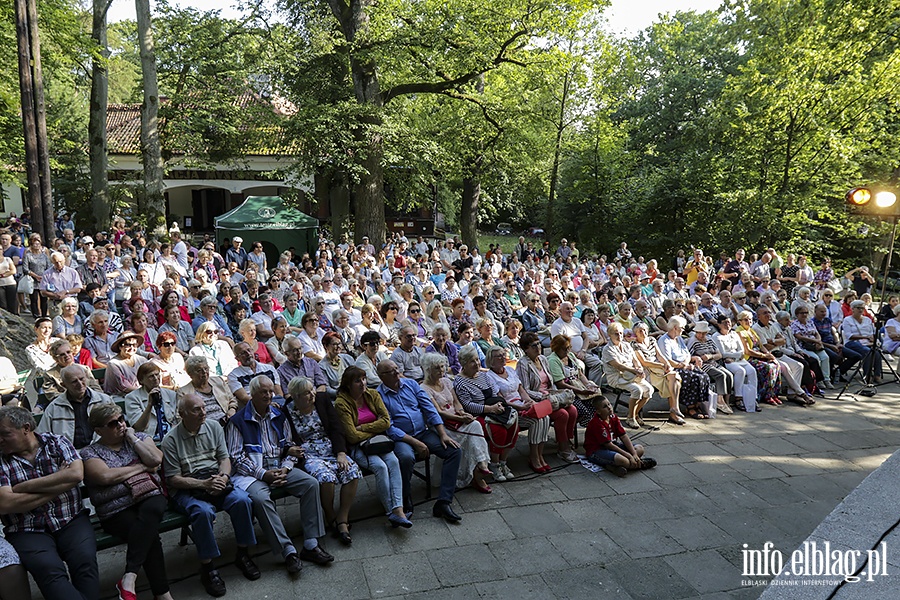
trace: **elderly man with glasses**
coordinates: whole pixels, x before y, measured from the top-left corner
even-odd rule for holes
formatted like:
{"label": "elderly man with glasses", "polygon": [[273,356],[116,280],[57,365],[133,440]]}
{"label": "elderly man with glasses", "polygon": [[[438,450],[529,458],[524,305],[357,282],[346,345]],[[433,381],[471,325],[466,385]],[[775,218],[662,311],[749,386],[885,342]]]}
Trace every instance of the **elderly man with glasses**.
{"label": "elderly man with glasses", "polygon": [[408,516],[412,514],[413,508],[410,484],[416,458],[428,458],[431,453],[443,459],[439,497],[433,507],[433,515],[454,523],[461,520],[452,507],[461,454],[458,443],[446,433],[442,419],[427,393],[414,380],[402,378],[399,367],[389,359],[380,362],[377,367],[377,374],[381,381],[378,390],[391,417],[392,424],[385,433],[390,438],[395,441],[394,451],[400,463],[402,480],[404,510]]}
{"label": "elderly man with glasses", "polygon": [[[296,575],[302,570],[301,559],[323,566],[333,561],[333,557],[322,549],[317,541],[325,532],[318,480],[296,466],[306,458],[302,448],[294,438],[293,429],[285,411],[272,403],[276,389],[268,377],[259,375],[249,381],[249,402],[228,421],[225,432],[230,455],[234,465],[234,486],[247,492],[252,500],[255,512],[273,553],[280,553],[289,574]],[[288,535],[271,494],[273,488],[283,488],[291,495],[299,499],[301,523],[304,538],[302,548],[298,553],[293,541]]]}
{"label": "elderly man with glasses", "polygon": [[298,377],[304,377],[313,382],[317,392],[323,392],[327,390],[327,380],[318,362],[303,355],[302,344],[297,337],[292,336],[285,339],[283,346],[287,360],[276,370],[282,382],[289,382]]}
{"label": "elderly man with glasses", "polygon": [[[54,367],[44,373],[44,383],[41,390],[47,397],[52,399],[65,391],[62,381],[62,370],[71,365],[76,364],[70,343],[64,339],[58,339],[50,345],[49,352],[55,363]],[[97,392],[101,392],[102,388],[99,383],[88,368],[82,365],[77,365],[82,367],[87,375],[87,386]]]}
{"label": "elderly man with glasses", "polygon": [[61,369],[61,383],[65,391],[57,396],[47,407],[37,428],[38,433],[53,433],[72,441],[76,449],[84,448],[97,438],[89,422],[89,414],[93,407],[103,402],[113,402],[109,395],[88,386],[89,372],[82,365],[72,364]]}
{"label": "elderly man with glasses", "polygon": [[234,345],[234,356],[240,364],[228,374],[227,379],[229,389],[238,400],[241,407],[250,401],[251,395],[249,385],[254,378],[260,375],[264,375],[270,379],[273,385],[277,402],[283,406],[284,400],[284,394],[282,390],[280,377],[272,365],[259,362],[248,344],[243,342]]}
{"label": "elderly man with glasses", "polygon": [[394,350],[390,358],[400,367],[403,376],[421,383],[424,378],[424,373],[420,363],[424,353],[423,349],[416,344],[417,340],[417,331],[415,327],[407,325],[401,328],[399,334],[400,345]]}

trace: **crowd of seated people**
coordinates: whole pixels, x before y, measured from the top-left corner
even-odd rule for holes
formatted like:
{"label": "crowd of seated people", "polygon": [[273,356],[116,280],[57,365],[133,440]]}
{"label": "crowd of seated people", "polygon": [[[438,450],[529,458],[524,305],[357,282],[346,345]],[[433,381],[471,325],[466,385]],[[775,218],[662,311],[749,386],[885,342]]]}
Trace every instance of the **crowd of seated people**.
{"label": "crowd of seated people", "polygon": [[[871,306],[872,276],[862,268],[846,273],[850,288],[844,293],[827,260],[814,272],[804,257],[780,257],[772,247],[748,258],[742,249],[715,262],[698,249],[678,256],[668,271],[621,246],[614,256],[587,256],[568,242],[536,249],[522,238],[512,250],[492,246],[484,254],[449,240],[432,244],[395,235],[383,249],[325,242],[311,254],[284,252],[270,269],[258,242],[248,252],[238,236],[219,249],[209,239],[196,248],[175,229],[165,245],[123,230],[112,238],[87,236],[59,238],[47,253],[36,236],[30,240],[23,277],[31,277],[35,339],[25,352],[43,379],[45,402],[31,412],[11,407],[0,411],[0,430],[16,438],[0,459],[0,510],[10,543],[47,597],[96,597],[96,560],[66,550],[74,541],[59,535],[36,546],[29,536],[43,531],[34,516],[40,501],[59,504],[60,525],[73,522],[72,536],[85,535],[80,518],[83,492],[89,495],[103,526],[126,541],[129,548],[119,584],[120,597],[133,598],[136,574],[142,567],[157,598],[169,597],[153,522],[161,517],[158,489],[166,482],[173,505],[191,519],[204,588],[213,596],[225,594],[225,582],[214,565],[220,551],[211,527],[217,511],[228,511],[237,544],[235,563],[248,580],[261,577],[246,548],[256,543],[251,520],[256,515],[269,546],[295,575],[305,561],[326,565],[334,558],[318,542],[329,530],[341,544],[351,545],[350,516],[360,476],[373,472],[377,497],[391,527],[412,528],[414,507],[410,482],[415,462],[434,454],[443,459],[434,515],[455,524],[454,493],[464,485],[491,494],[491,483],[516,479],[509,460],[520,431],[528,431],[528,464],[536,474],[551,470],[544,453],[553,446],[562,462],[578,462],[575,425],[591,426],[585,449],[589,458],[617,474],[654,465],[623,431],[646,426],[641,412],[654,393],[665,399],[671,424],[783,404],[782,398],[806,407],[851,374],[860,361],[880,376],[880,361],[872,350],[879,327]],[[275,489],[299,499],[304,539],[291,539],[271,499]],[[886,351],[900,354],[900,303],[893,300],[883,312]],[[627,395],[627,417],[620,423],[601,394],[605,385]],[[14,456],[34,457],[45,446],[59,451],[22,473]],[[36,479],[27,493],[9,492],[2,481]],[[40,484],[44,476],[67,484]]]}

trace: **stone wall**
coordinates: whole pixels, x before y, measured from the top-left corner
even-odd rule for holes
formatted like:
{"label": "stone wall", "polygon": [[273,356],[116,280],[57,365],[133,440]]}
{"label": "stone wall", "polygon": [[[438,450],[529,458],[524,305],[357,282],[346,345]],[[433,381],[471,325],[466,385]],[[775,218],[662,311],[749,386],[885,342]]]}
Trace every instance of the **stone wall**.
{"label": "stone wall", "polygon": [[0,308],[0,355],[10,358],[13,363],[19,371],[32,368],[24,349],[33,342],[35,338],[33,326],[33,319],[29,317],[24,318],[16,316]]}

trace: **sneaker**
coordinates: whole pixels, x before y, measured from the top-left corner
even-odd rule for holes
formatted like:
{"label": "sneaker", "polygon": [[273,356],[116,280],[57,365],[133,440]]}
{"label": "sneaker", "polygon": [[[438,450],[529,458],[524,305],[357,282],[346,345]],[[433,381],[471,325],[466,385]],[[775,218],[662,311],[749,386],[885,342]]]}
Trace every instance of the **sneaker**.
{"label": "sneaker", "polygon": [[647,469],[651,469],[657,466],[657,461],[652,458],[641,458],[641,470]]}
{"label": "sneaker", "polygon": [[506,480],[514,479],[515,476],[508,466],[505,462],[500,462],[499,467],[505,477]]}
{"label": "sneaker", "polygon": [[490,463],[489,467],[492,473],[494,481],[499,482],[505,482],[507,479],[500,465],[496,463]]}
{"label": "sneaker", "polygon": [[213,568],[205,568],[202,564],[200,574],[200,580],[206,592],[213,597],[223,597],[226,593],[226,587],[217,569]]}

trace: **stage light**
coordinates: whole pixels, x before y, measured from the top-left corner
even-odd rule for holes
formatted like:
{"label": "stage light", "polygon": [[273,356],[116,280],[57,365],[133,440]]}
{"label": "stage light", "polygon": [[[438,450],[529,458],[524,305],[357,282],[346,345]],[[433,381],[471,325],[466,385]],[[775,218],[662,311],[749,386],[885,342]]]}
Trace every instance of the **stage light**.
{"label": "stage light", "polygon": [[854,206],[864,206],[868,204],[872,197],[871,191],[867,188],[852,188],[847,194],[846,199],[848,203]]}
{"label": "stage light", "polygon": [[875,194],[875,205],[880,208],[888,208],[894,206],[897,200],[896,194],[892,192],[888,191],[881,191]]}

